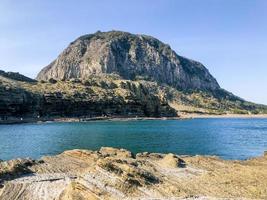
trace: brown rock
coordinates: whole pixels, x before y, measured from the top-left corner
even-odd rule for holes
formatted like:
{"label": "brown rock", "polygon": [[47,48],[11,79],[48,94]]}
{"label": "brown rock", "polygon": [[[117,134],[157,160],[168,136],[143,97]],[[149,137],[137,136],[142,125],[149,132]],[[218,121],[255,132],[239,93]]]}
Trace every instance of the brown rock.
{"label": "brown rock", "polygon": [[185,166],[185,162],[181,159],[179,158],[175,155],[171,153],[167,154],[163,157],[163,158],[158,161],[160,162],[158,162],[161,166],[170,168],[183,167]]}
{"label": "brown rock", "polygon": [[133,158],[133,154],[129,151],[124,149],[120,149],[109,147],[100,147],[102,148],[98,151],[100,152],[102,156],[107,157],[114,157],[122,159],[127,158]]}
{"label": "brown rock", "polygon": [[81,184],[76,182],[71,182],[64,190],[60,195],[58,199],[59,200],[98,200],[102,198],[97,197],[97,194],[96,194],[88,189],[88,188]]}
{"label": "brown rock", "polygon": [[[0,184],[0,199],[20,199],[31,200],[48,199],[65,200],[78,199],[82,200],[93,199],[183,199],[187,197],[193,197],[187,199],[205,199],[209,200],[222,199],[266,199],[267,177],[267,160],[263,157],[255,158],[244,161],[226,161],[215,157],[195,156],[183,156],[183,161],[173,154],[141,153],[134,159],[127,150],[123,150],[105,147],[98,151],[80,150],[71,150],[55,156],[42,157],[42,162],[26,163],[29,161],[20,159],[0,163],[0,169],[15,175],[13,177],[1,176],[2,180]],[[22,173],[18,166],[22,166],[28,170]],[[187,163],[182,167],[176,167],[183,163]]]}

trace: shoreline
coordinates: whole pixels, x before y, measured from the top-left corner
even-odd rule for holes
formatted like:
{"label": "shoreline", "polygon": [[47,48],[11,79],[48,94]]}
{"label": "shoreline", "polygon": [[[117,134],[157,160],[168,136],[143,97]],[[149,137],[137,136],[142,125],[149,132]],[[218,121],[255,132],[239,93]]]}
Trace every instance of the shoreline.
{"label": "shoreline", "polygon": [[252,119],[255,118],[267,118],[267,114],[227,114],[217,115],[211,114],[213,115],[203,114],[186,114],[185,117],[186,118],[198,119],[201,118],[249,118],[247,119],[252,118]]}
{"label": "shoreline", "polygon": [[62,117],[56,118],[58,117],[52,118],[23,118],[25,119],[16,118],[5,120],[0,120],[0,125],[7,125],[29,123],[34,123],[39,124],[37,123],[42,123],[65,122],[81,122],[100,121],[134,121],[153,120],[174,120],[183,119],[185,118],[177,117],[120,117],[122,116],[118,117],[115,116],[111,117],[92,117],[88,118],[68,117]]}
{"label": "shoreline", "polygon": [[202,114],[182,114],[182,115],[175,117],[135,117],[123,116],[101,117],[88,117],[90,118],[84,117],[80,118],[76,117],[65,117],[37,118],[13,118],[5,120],[0,120],[0,125],[22,124],[25,123],[47,123],[52,122],[80,122],[101,121],[133,121],[154,120],[175,120],[196,119],[205,119],[212,118],[216,119],[223,118],[228,118],[232,119],[236,118],[251,119],[267,119],[267,114],[231,114],[214,115]]}
{"label": "shoreline", "polygon": [[48,191],[44,194],[46,199],[57,199],[62,200],[79,198],[80,199],[124,199],[171,199],[173,198],[190,200],[197,199],[213,200],[230,199],[266,199],[267,195],[266,187],[267,171],[267,153],[259,157],[254,157],[248,160],[226,160],[213,156],[206,156],[198,155],[194,156],[178,155],[170,153],[153,153],[143,152],[135,154],[125,149],[120,149],[109,147],[103,147],[95,151],[84,149],[80,149],[68,150],[53,156],[45,156],[38,160],[28,159],[15,159],[7,161],[0,161],[0,199],[11,199],[18,194],[25,199],[43,199],[44,195],[43,191]]}

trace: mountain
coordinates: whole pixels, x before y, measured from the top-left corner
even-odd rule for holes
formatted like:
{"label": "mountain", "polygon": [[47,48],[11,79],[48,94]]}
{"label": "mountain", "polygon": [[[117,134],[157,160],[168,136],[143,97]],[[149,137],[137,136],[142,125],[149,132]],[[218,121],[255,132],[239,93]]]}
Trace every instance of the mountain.
{"label": "mountain", "polygon": [[94,74],[107,74],[114,73],[119,75],[124,79],[135,80],[140,78],[168,85],[178,89],[218,90],[220,87],[215,79],[201,63],[188,59],[178,55],[166,44],[150,36],[142,35],[137,35],[125,32],[117,31],[111,31],[109,32],[98,32],[80,37],[73,42],[49,65],[40,72],[37,77],[38,80],[48,80],[51,78],[58,80],[67,80],[73,78],[78,78],[85,79]]}
{"label": "mountain", "polygon": [[60,54],[56,60],[42,70],[38,75],[36,80],[26,77],[18,73],[0,71],[0,120],[15,119],[28,118],[37,119],[41,118],[72,117],[86,118],[107,116],[114,117],[173,117],[191,113],[204,114],[267,114],[267,106],[248,102],[221,88],[215,79],[201,63],[177,55],[169,46],[150,36],[129,34],[125,32],[112,31],[110,32],[99,32],[81,37],[73,42]]}

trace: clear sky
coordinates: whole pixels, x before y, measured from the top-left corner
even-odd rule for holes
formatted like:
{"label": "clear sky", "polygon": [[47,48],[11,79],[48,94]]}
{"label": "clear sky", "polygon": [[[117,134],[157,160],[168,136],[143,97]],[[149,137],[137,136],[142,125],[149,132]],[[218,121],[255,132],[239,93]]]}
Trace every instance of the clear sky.
{"label": "clear sky", "polygon": [[6,0],[0,0],[0,69],[8,71],[15,71],[34,78],[40,70],[58,56],[61,51],[72,41],[81,35],[98,31],[120,30],[151,35],[170,45],[180,55],[202,62],[210,71],[222,87],[247,100],[267,104],[267,0],[127,0]]}

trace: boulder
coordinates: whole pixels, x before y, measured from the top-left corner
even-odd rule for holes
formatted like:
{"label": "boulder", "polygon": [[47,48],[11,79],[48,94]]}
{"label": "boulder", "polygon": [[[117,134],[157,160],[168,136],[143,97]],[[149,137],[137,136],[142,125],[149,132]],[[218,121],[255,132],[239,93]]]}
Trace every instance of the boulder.
{"label": "boulder", "polygon": [[158,161],[158,164],[164,167],[171,168],[183,167],[185,166],[185,162],[181,159],[179,158],[175,155],[171,153],[167,154],[163,157],[163,158]]}
{"label": "boulder", "polygon": [[105,157],[110,156],[110,157],[125,158],[133,158],[133,154],[129,151],[124,149],[119,149],[111,147],[101,147],[101,149],[99,151],[100,154]]}

